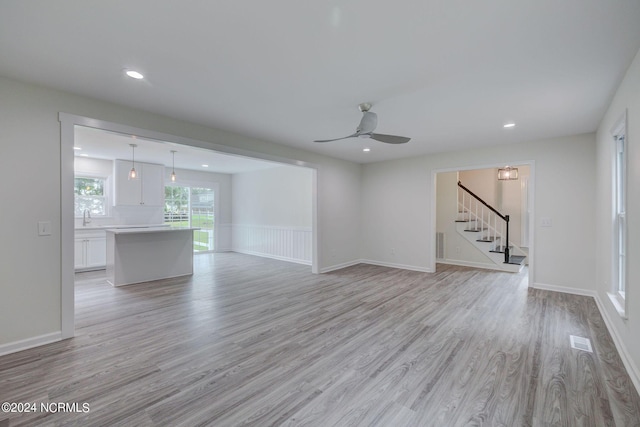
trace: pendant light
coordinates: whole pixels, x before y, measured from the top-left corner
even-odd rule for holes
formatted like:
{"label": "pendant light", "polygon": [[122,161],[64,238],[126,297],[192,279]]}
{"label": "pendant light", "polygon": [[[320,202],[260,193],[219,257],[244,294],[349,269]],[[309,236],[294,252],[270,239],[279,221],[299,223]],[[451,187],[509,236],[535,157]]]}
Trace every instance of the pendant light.
{"label": "pendant light", "polygon": [[178,151],[174,150],[170,150],[172,154],[172,170],[170,178],[172,182],[175,182],[177,178],[176,176],[175,169],[175,153]]}
{"label": "pendant light", "polygon": [[135,147],[137,147],[137,144],[129,144],[132,148],[132,167],[130,171],[129,172],[128,179],[131,180],[137,179],[137,173],[135,169]]}

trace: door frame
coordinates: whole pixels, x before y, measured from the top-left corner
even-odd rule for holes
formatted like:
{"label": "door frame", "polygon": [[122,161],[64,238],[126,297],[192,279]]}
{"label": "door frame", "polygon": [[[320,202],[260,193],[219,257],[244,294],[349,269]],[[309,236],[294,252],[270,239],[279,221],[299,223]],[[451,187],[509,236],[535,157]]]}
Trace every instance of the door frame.
{"label": "door frame", "polygon": [[75,334],[74,247],[74,155],[75,125],[82,126],[162,141],[169,141],[173,143],[211,150],[231,155],[275,162],[290,166],[303,167],[310,169],[312,173],[312,261],[311,270],[313,274],[319,274],[319,254],[318,211],[317,194],[319,166],[309,162],[272,155],[170,134],[68,113],[60,112],[58,118],[61,128],[61,151],[60,157],[61,173],[60,177],[61,199],[61,302],[61,339],[72,338]]}
{"label": "door frame", "polygon": [[506,164],[513,165],[528,165],[530,169],[529,181],[530,201],[529,210],[530,210],[529,225],[529,248],[528,287],[533,287],[535,280],[535,266],[536,252],[534,226],[535,222],[535,160],[513,160],[505,162],[487,164],[469,165],[439,169],[432,169],[431,174],[431,183],[432,187],[431,196],[430,210],[432,214],[430,228],[432,237],[431,242],[431,249],[429,259],[429,267],[431,271],[436,272],[436,235],[437,229],[436,225],[437,183],[436,181],[438,173],[497,168],[502,167]]}

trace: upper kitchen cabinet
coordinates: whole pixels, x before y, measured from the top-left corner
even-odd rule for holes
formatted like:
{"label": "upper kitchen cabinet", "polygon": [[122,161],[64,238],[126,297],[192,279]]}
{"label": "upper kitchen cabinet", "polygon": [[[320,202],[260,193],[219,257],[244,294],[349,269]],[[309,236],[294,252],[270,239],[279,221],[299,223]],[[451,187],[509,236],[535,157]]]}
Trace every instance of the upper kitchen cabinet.
{"label": "upper kitchen cabinet", "polygon": [[129,172],[132,167],[132,162],[125,160],[115,160],[114,165],[115,186],[114,199],[114,206],[131,206],[135,205],[154,206],[164,206],[164,165],[139,162],[135,162],[135,168],[138,175],[137,179],[129,180]]}

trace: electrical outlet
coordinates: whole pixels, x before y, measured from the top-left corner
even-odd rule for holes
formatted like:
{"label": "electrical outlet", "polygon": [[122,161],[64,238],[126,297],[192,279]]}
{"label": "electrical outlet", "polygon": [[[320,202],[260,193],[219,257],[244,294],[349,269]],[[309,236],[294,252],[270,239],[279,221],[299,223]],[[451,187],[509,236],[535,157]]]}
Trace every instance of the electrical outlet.
{"label": "electrical outlet", "polygon": [[541,218],[541,226],[544,227],[552,227],[552,222],[551,218],[545,217],[543,218]]}
{"label": "electrical outlet", "polygon": [[456,246],[455,248],[455,252],[458,256],[459,254],[460,256],[461,250],[459,246]]}
{"label": "electrical outlet", "polygon": [[391,255],[395,255],[395,250],[396,249],[392,248],[390,250]]}

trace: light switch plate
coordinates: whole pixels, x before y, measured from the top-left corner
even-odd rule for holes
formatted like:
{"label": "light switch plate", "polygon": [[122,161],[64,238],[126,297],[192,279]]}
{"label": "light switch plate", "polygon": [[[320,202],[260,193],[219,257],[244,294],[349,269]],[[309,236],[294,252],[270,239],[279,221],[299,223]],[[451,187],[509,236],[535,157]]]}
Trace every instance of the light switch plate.
{"label": "light switch plate", "polygon": [[49,221],[39,221],[38,224],[38,235],[41,236],[47,236],[51,235],[51,222]]}

